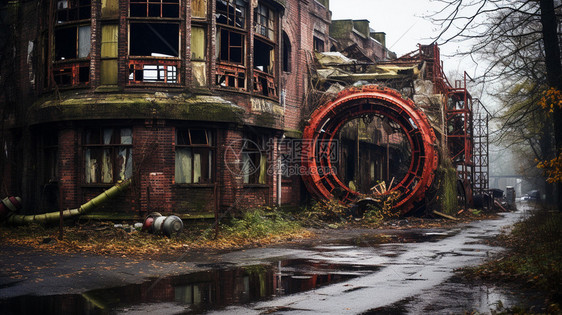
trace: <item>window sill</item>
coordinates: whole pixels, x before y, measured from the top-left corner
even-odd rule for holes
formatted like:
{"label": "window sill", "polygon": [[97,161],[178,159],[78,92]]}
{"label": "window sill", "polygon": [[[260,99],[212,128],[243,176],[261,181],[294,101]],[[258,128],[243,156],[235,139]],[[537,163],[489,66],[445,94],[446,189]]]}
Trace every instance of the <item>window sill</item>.
{"label": "window sill", "polygon": [[200,183],[202,184],[197,183],[193,184],[195,183],[187,184],[189,183],[175,183],[173,186],[180,188],[214,188],[216,184],[212,183]]}
{"label": "window sill", "polygon": [[93,183],[91,184],[83,184],[82,183],[81,188],[109,188],[117,184],[118,183]]}
{"label": "window sill", "polygon": [[244,184],[243,188],[269,188],[269,185],[265,184]]}

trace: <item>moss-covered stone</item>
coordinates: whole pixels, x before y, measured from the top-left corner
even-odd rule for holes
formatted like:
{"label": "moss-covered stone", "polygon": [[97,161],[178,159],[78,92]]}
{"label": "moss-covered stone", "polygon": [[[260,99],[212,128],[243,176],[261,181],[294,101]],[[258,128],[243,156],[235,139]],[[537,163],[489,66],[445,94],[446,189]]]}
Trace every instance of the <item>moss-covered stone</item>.
{"label": "moss-covered stone", "polygon": [[150,119],[154,118],[165,119],[195,120],[238,123],[243,121],[245,110],[239,106],[218,96],[202,95],[191,96],[184,94],[157,93],[140,94],[126,93],[91,94],[85,95],[68,95],[62,96],[58,99],[50,98],[43,99],[35,103],[31,108],[29,113],[30,123],[34,124],[58,121],[77,120],[110,119]]}
{"label": "moss-covered stone", "polygon": [[453,167],[444,165],[440,165],[436,173],[436,179],[438,182],[439,187],[438,192],[438,203],[441,212],[452,215],[456,214],[458,209],[457,188],[457,172]]}

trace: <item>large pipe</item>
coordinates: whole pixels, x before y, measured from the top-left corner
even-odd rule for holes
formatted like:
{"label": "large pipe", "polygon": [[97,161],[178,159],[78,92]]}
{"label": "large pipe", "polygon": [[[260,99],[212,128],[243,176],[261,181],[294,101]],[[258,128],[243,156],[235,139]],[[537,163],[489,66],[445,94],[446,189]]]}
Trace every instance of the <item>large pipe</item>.
{"label": "large pipe", "polygon": [[[130,186],[132,180],[129,179],[118,183],[87,202],[76,209],[69,209],[62,211],[62,214],[64,219],[83,214],[90,211],[110,199],[117,195]],[[44,223],[55,222],[60,219],[60,211],[46,213],[35,215],[20,215],[12,214],[7,218],[8,223],[17,225],[33,223],[33,222]]]}
{"label": "large pipe", "polygon": [[334,163],[330,157],[335,149],[332,144],[336,144],[339,131],[351,120],[370,115],[382,116],[400,127],[411,149],[411,157],[406,175],[401,179],[397,180],[391,190],[400,192],[400,196],[396,202],[395,209],[403,214],[413,209],[415,203],[423,200],[426,191],[432,183],[438,163],[438,153],[436,149],[436,139],[435,134],[426,116],[411,100],[403,98],[396,90],[375,85],[365,85],[367,86],[349,88],[340,92],[335,99],[321,106],[313,112],[309,121],[303,132],[303,139],[310,142],[301,155],[301,162],[307,171],[302,174],[303,180],[310,192],[318,199],[328,199],[335,198],[345,203],[352,203],[357,201],[361,195],[343,183],[336,173]]}

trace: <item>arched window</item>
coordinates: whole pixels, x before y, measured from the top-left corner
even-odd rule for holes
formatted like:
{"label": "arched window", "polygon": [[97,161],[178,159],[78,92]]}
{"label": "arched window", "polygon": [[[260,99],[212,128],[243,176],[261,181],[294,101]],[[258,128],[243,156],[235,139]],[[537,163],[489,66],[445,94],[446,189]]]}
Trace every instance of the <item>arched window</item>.
{"label": "arched window", "polygon": [[283,30],[282,45],[282,68],[284,72],[291,72],[291,52],[292,54],[291,44],[290,40],[287,34]]}

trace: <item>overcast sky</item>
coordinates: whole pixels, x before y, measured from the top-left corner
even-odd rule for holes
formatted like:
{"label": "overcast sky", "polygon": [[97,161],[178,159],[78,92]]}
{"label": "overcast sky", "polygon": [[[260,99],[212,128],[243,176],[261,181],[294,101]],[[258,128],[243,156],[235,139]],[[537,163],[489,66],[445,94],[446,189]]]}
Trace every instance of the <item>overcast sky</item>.
{"label": "overcast sky", "polygon": [[[431,23],[427,16],[439,9],[440,5],[433,1],[427,0],[330,0],[330,8],[333,20],[342,19],[368,19],[372,29],[386,33],[387,48],[400,56],[417,49],[417,43],[428,44],[439,34],[440,29]],[[463,60],[445,56],[443,58],[446,73],[455,72],[461,73],[465,70],[472,75],[471,69],[475,66],[467,59]],[[459,43],[449,43],[441,48],[442,55],[454,55],[455,51],[461,48]]]}

